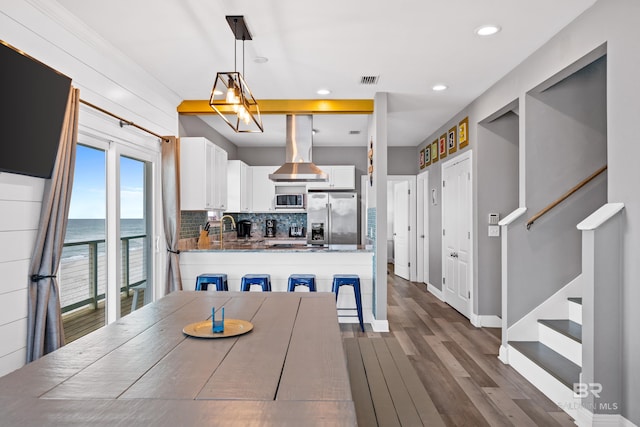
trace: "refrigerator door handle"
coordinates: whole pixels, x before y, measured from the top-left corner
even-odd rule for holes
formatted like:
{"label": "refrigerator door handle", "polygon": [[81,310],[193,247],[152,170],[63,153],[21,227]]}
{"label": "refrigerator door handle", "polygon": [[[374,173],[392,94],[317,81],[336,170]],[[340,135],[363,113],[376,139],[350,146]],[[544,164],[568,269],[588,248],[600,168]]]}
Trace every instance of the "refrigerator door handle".
{"label": "refrigerator door handle", "polygon": [[327,211],[327,232],[326,241],[329,246],[332,243],[331,238],[332,223],[331,216],[331,203],[327,203],[326,207]]}

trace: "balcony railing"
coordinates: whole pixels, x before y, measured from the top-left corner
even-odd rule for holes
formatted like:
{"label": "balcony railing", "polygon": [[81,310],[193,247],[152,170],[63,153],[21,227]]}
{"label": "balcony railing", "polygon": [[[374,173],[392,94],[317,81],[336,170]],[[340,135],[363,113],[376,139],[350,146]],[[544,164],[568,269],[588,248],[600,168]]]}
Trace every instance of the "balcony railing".
{"label": "balcony railing", "polygon": [[[106,280],[106,256],[104,239],[98,239],[65,243],[58,276],[61,296],[61,305],[63,313],[91,304],[96,309],[99,301],[105,298]],[[120,283],[120,290],[128,294],[130,288],[147,282],[146,259],[145,251],[147,234],[121,237],[122,251],[122,275]]]}

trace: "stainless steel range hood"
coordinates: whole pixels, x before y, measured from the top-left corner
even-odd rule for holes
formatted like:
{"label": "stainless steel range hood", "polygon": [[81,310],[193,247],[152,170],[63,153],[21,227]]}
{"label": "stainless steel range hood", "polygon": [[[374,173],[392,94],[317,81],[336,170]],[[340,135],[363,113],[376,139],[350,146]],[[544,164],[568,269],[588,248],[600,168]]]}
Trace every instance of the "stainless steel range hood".
{"label": "stainless steel range hood", "polygon": [[269,175],[270,180],[277,182],[324,182],[328,180],[328,175],[312,163],[312,115],[286,115],[286,152],[285,163],[278,169],[274,173]]}

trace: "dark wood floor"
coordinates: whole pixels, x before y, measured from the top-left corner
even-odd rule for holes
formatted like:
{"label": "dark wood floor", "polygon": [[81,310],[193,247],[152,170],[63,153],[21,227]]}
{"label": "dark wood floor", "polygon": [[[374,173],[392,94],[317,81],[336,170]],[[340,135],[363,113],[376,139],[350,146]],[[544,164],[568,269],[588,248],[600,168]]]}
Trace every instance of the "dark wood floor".
{"label": "dark wood floor", "polygon": [[455,426],[576,426],[571,418],[509,366],[499,361],[497,357],[500,344],[500,330],[495,328],[476,328],[463,316],[428,292],[425,285],[410,282],[389,273],[388,278],[388,307],[389,333],[374,333],[368,326],[362,334],[357,324],[340,324],[343,337],[366,336],[372,338],[394,336],[407,354],[446,425]]}

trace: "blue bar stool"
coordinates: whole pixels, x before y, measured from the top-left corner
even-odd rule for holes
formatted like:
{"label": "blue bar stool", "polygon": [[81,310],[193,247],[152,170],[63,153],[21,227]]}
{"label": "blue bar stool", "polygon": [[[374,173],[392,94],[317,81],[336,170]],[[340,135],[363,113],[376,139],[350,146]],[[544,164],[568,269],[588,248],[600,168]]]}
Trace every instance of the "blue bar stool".
{"label": "blue bar stool", "polygon": [[208,284],[215,284],[217,291],[228,291],[227,274],[202,274],[197,277],[196,281],[195,290],[198,291],[208,291]]}
{"label": "blue bar stool", "polygon": [[271,285],[270,274],[247,274],[242,277],[241,282],[241,291],[250,291],[251,285],[258,285],[262,287],[262,291],[271,291]]}
{"label": "blue bar stool", "polygon": [[308,286],[310,292],[316,292],[316,281],[315,283],[316,276],[313,274],[290,274],[288,281],[288,292],[295,292],[295,288],[298,286]]}
{"label": "blue bar stool", "polygon": [[[356,308],[340,308],[337,310],[357,310],[357,315],[362,332],[364,332],[363,317],[361,297],[361,292],[359,276],[351,274],[334,274],[332,291],[335,293],[337,302],[339,290],[341,286],[346,285],[353,286],[355,296]],[[347,316],[339,315],[339,317],[357,317],[354,315]]]}

